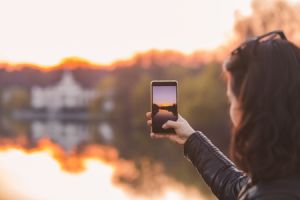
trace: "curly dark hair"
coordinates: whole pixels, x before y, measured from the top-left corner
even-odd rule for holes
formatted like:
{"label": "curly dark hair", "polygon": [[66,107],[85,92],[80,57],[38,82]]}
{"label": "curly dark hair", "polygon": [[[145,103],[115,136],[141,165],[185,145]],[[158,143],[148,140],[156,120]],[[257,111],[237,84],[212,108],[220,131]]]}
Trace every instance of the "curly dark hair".
{"label": "curly dark hair", "polygon": [[295,45],[287,40],[279,39],[271,39],[260,43],[253,41],[249,41],[243,49],[239,53],[232,55],[229,61],[225,66],[225,70],[229,75],[229,79],[230,87],[233,93],[237,98],[241,115],[240,123],[233,129],[231,148],[231,156],[238,166],[252,177],[253,182],[272,180],[292,176],[300,176],[300,49]]}

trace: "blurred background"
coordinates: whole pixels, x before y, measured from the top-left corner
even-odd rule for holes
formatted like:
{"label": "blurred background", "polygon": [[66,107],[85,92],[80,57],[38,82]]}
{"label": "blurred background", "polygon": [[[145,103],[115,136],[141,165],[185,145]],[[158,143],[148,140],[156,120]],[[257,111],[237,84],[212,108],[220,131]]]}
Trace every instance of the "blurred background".
{"label": "blurred background", "polygon": [[[152,140],[149,136],[149,129],[146,125],[145,113],[150,110],[150,80],[174,79],[179,81],[179,112],[194,128],[203,132],[227,155],[230,142],[230,123],[225,89],[226,85],[222,77],[221,65],[232,49],[249,37],[277,29],[283,29],[289,40],[300,46],[300,0],[234,0],[230,1],[212,0],[151,0],[112,0],[42,1],[0,0],[0,145],[0,199],[50,200],[69,199],[158,199],[214,199],[210,191],[190,163],[184,159],[182,147],[168,141]],[[89,159],[96,162],[95,168],[86,163]],[[81,177],[90,174],[92,179]],[[53,163],[56,167],[48,169]],[[107,172],[104,166],[112,170]]]}

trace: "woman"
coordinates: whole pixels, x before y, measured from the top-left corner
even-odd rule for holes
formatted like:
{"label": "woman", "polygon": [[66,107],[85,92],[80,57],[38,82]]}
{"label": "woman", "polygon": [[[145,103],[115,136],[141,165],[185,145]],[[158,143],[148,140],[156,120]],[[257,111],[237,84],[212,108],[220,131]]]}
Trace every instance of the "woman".
{"label": "woman", "polygon": [[[184,154],[193,164],[218,198],[224,200],[237,199],[241,200],[290,199],[300,199],[300,51],[295,45],[288,41],[282,31],[274,31],[247,41],[233,51],[229,59],[224,63],[223,68],[224,73],[227,78],[227,93],[230,103],[230,115],[233,125],[231,149],[231,155],[237,167],[226,157],[200,132],[195,130],[180,116],[177,121],[169,121],[163,125],[163,128],[174,128],[176,135],[163,135],[151,133],[151,138],[167,138],[184,145]],[[152,126],[151,113],[147,113],[147,125]]]}

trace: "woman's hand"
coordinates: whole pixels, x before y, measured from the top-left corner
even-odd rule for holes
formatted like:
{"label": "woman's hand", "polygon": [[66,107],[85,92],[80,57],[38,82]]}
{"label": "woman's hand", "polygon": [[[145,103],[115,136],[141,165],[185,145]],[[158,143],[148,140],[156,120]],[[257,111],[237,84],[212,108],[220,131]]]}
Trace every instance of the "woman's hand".
{"label": "woman's hand", "polygon": [[[184,144],[189,137],[191,135],[196,131],[190,126],[186,120],[179,115],[177,121],[173,121],[169,120],[164,124],[162,128],[166,129],[168,128],[172,128],[175,130],[175,134],[158,134],[152,133],[150,134],[151,138],[159,139],[166,138],[170,139],[170,140],[180,144]],[[147,125],[151,127],[152,125],[151,112],[147,112],[146,115],[147,121]]]}

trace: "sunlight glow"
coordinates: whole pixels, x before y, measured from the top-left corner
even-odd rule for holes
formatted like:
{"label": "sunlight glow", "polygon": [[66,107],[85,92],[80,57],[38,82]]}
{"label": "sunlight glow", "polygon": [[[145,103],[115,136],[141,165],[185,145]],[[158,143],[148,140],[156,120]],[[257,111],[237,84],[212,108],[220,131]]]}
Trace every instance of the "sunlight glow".
{"label": "sunlight glow", "polygon": [[190,53],[198,49],[213,49],[230,37],[234,20],[234,13],[237,9],[246,14],[251,13],[250,0],[233,0],[229,1],[211,0],[125,0],[49,0],[0,0],[0,22],[1,26],[0,39],[0,61],[6,61],[12,63],[18,63],[23,62],[44,65],[54,65],[60,62],[63,58],[75,56],[85,58],[94,63],[107,64],[118,59],[127,58],[138,52],[153,49],[163,50],[168,49],[178,50],[186,53]]}
{"label": "sunlight glow", "polygon": [[28,196],[32,199],[50,200],[59,199],[98,199],[104,196],[103,194],[113,194],[114,199],[124,199],[125,195],[123,194],[122,190],[112,186],[111,179],[113,171],[112,167],[104,164],[105,163],[95,160],[88,160],[84,163],[87,170],[83,173],[74,174],[63,171],[60,167],[59,163],[52,158],[48,153],[42,152],[38,152],[31,154],[27,154],[23,152],[13,150],[0,154],[1,171],[7,172],[1,176],[5,176],[5,187],[7,187],[20,197]]}
{"label": "sunlight glow", "polygon": [[[170,180],[165,180],[164,183],[168,188],[162,190],[162,194],[150,197],[142,194],[136,195],[126,187],[117,183],[113,178],[119,173],[125,173],[130,176],[133,166],[131,161],[125,161],[117,157],[115,149],[108,149],[98,146],[91,146],[86,153],[90,153],[74,157],[69,157],[64,161],[65,152],[58,146],[48,141],[44,141],[40,143],[39,147],[30,151],[19,146],[9,144],[0,148],[0,200],[64,200],[68,199],[77,200],[87,199],[92,200],[106,199],[115,200],[166,200],[170,199],[175,200],[183,200],[187,198],[192,200],[197,199],[201,200],[206,199],[196,190],[185,186]],[[79,171],[70,171],[62,167],[67,163],[70,165],[77,166],[83,164]]]}

